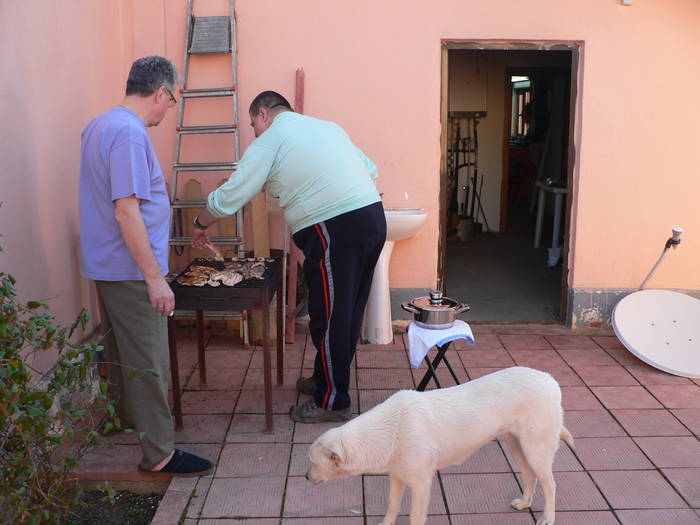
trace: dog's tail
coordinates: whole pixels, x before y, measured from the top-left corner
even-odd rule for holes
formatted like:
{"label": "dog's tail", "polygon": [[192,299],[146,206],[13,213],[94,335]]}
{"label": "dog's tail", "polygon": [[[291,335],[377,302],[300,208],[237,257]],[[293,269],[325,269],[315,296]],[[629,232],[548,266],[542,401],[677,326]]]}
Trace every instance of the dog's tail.
{"label": "dog's tail", "polygon": [[574,448],[574,442],[573,437],[566,427],[562,426],[560,432],[559,437],[565,441],[571,448]]}

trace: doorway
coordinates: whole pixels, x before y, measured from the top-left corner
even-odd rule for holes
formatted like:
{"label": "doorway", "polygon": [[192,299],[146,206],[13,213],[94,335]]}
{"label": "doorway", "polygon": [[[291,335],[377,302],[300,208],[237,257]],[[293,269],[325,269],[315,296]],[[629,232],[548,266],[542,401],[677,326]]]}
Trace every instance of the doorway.
{"label": "doorway", "polygon": [[496,322],[567,322],[569,224],[573,170],[573,121],[579,44],[506,43],[443,42],[441,222],[440,241],[439,284],[448,296],[469,303],[472,308],[466,318],[471,321]]}

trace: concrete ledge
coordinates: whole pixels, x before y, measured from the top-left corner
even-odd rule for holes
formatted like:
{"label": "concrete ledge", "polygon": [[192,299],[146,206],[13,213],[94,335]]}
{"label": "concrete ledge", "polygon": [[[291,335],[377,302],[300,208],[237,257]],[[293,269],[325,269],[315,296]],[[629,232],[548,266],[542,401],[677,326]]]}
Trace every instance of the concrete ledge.
{"label": "concrete ledge", "polygon": [[[620,300],[631,293],[638,291],[638,288],[610,289],[576,288],[569,289],[568,306],[569,315],[567,324],[575,328],[611,328],[612,313],[615,306]],[[675,289],[675,291],[700,299],[700,290],[691,290]]]}

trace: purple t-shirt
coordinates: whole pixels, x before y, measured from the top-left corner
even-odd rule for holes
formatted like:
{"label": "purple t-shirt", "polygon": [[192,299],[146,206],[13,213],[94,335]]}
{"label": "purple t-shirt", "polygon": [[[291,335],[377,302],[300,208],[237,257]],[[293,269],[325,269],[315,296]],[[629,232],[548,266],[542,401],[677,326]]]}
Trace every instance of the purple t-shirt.
{"label": "purple t-shirt", "polygon": [[144,122],[134,112],[122,107],[116,107],[92,120],[83,131],[81,142],[80,201],[81,251],[83,275],[90,279],[111,281],[132,280],[144,280],[143,276],[127,248],[115,217],[115,200],[135,195],[140,201],[140,209],[155,258],[164,274],[168,272],[168,247],[170,208],[164,178]]}

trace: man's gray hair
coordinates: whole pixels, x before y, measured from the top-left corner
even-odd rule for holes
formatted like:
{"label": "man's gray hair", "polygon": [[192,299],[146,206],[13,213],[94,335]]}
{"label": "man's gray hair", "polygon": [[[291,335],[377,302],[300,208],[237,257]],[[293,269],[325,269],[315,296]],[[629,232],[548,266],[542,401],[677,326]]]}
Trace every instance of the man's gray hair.
{"label": "man's gray hair", "polygon": [[178,82],[178,71],[171,61],[161,56],[146,56],[138,59],[134,61],[131,67],[126,87],[126,95],[137,95],[146,96],[150,95],[163,85],[172,91]]}

